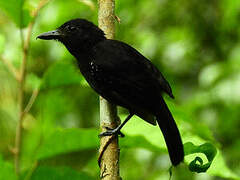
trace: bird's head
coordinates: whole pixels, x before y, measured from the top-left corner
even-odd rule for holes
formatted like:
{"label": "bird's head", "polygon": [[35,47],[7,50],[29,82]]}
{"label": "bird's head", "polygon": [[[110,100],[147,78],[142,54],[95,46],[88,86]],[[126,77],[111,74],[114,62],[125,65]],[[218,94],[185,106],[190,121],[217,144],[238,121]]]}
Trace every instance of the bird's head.
{"label": "bird's head", "polygon": [[74,19],[69,21],[68,21],[55,30],[40,34],[37,38],[45,40],[57,40],[63,43],[73,55],[75,51],[86,51],[100,41],[104,40],[105,38],[103,31],[97,27],[97,26],[90,22],[86,20],[82,19]]}

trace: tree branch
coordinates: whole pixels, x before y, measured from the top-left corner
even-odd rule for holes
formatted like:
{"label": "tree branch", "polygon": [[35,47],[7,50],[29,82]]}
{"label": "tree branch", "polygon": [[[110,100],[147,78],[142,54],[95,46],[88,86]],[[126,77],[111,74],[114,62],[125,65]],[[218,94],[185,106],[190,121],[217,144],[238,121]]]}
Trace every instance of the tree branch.
{"label": "tree branch", "polygon": [[[101,179],[108,180],[120,180],[119,169],[119,152],[118,137],[106,136],[108,137],[101,137],[99,153],[99,157],[98,161],[100,166],[100,175]],[[115,21],[115,13],[114,15],[115,1],[113,0],[98,0],[99,7],[98,16],[98,22],[99,26],[105,33],[107,38],[111,39],[114,37],[115,29],[114,23]],[[101,97],[100,98],[100,126],[101,132],[106,131],[105,127],[116,128],[119,123],[117,115],[117,110],[115,105],[111,104]]]}

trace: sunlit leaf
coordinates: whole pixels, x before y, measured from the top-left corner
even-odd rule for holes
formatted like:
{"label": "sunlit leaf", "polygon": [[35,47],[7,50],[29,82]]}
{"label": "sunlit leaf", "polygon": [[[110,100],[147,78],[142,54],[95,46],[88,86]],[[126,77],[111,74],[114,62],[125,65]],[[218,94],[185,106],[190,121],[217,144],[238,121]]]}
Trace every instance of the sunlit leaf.
{"label": "sunlit leaf", "polygon": [[0,53],[2,53],[4,49],[5,41],[4,35],[3,37],[0,33]]}
{"label": "sunlit leaf", "polygon": [[195,146],[193,143],[189,142],[188,142],[184,144],[184,148],[185,156],[190,154],[199,153],[204,153],[208,160],[207,164],[206,162],[205,164],[201,158],[202,157],[195,157],[195,158],[189,165],[189,169],[193,172],[198,172],[198,173],[202,172],[206,172],[211,165],[211,164],[213,160],[216,155],[217,151],[215,147],[211,144],[209,143],[205,143],[199,146]]}
{"label": "sunlit leaf", "polygon": [[50,67],[45,73],[43,79],[42,86],[41,84],[41,89],[56,88],[64,86],[77,85],[86,85],[85,81],[79,71],[73,64],[66,62],[58,62]]}
{"label": "sunlit leaf", "polygon": [[12,164],[8,162],[3,161],[2,157],[0,156],[0,180],[16,180],[17,178],[15,174],[15,173],[14,169],[13,164]]}
{"label": "sunlit leaf", "polygon": [[61,154],[66,153],[74,152],[82,150],[91,149],[97,148],[99,143],[98,133],[97,130],[93,129],[76,129],[72,128],[70,129],[58,129],[48,137],[44,140],[40,148],[39,147],[37,158],[40,159],[48,158],[54,156]]}
{"label": "sunlit leaf", "polygon": [[39,77],[32,73],[29,73],[26,78],[26,85],[25,85],[27,89],[27,90],[31,91],[39,88],[41,84],[41,79]]}
{"label": "sunlit leaf", "polygon": [[139,136],[128,136],[124,138],[120,139],[120,144],[121,148],[143,148],[156,152],[161,152],[162,150],[156,146],[155,146],[152,144],[143,136],[137,135]]}
{"label": "sunlit leaf", "polygon": [[78,180],[76,179],[83,180],[94,180],[94,178],[85,173],[76,171],[70,168],[66,167],[57,168],[44,166],[41,166],[37,168],[32,175],[31,180]]}
{"label": "sunlit leaf", "polygon": [[222,6],[223,12],[222,22],[224,22],[222,26],[222,28],[229,30],[233,29],[234,28],[238,27],[239,10],[240,2],[240,1],[236,0],[224,0],[219,4]]}
{"label": "sunlit leaf", "polygon": [[78,1],[88,6],[88,8],[89,6],[91,10],[95,10],[96,8],[96,6],[92,0],[80,0]]}
{"label": "sunlit leaf", "polygon": [[[122,132],[127,136],[122,139],[120,139],[120,143],[123,139],[123,143],[126,145],[128,145],[127,138],[130,137],[131,137],[130,143],[131,143],[133,147],[135,146],[145,146],[145,145],[151,149],[152,147],[152,150],[158,148],[164,150],[166,149],[164,140],[162,136],[161,132],[158,126],[154,126],[149,124],[145,122],[141,119],[136,116],[134,116],[124,127],[122,131]],[[125,117],[126,116],[121,116],[121,119],[124,119]],[[133,146],[133,142],[134,142],[134,146]]]}
{"label": "sunlit leaf", "polygon": [[233,179],[240,180],[240,176],[235,173],[230,169],[229,168],[225,162],[222,152],[218,152],[216,156],[213,161],[211,166],[207,172],[209,174],[213,176],[217,176],[228,179]]}
{"label": "sunlit leaf", "polygon": [[[240,177],[238,176],[227,167],[222,156],[222,153],[218,150],[211,144],[209,143],[205,143],[201,145],[197,146],[190,142],[188,142],[184,144],[185,157],[186,156],[193,154],[192,155],[191,157],[195,156],[194,161],[189,159],[190,158],[185,158],[189,164],[189,168],[192,172],[203,173],[201,172],[206,172],[210,175],[215,176],[219,176],[224,178],[239,179],[240,179]],[[203,154],[204,154],[208,162],[203,162],[205,161],[203,157],[198,156],[198,155]],[[197,156],[196,157],[195,155],[197,152]]]}
{"label": "sunlit leaf", "polygon": [[[22,0],[0,0],[0,9],[2,9],[14,22],[18,27],[26,27],[28,23],[29,23],[31,19],[30,12],[28,10],[24,9],[23,10],[23,5],[24,1]],[[22,16],[22,21],[21,19]]]}
{"label": "sunlit leaf", "polygon": [[[203,145],[195,146],[192,142],[188,142],[184,144],[185,160],[189,166],[189,169],[194,172],[206,172],[210,175],[215,176],[221,174],[220,177],[226,177],[237,178],[237,176],[226,166],[222,156],[218,149],[218,154],[216,147],[209,143],[204,143],[204,141],[198,137],[192,134],[186,134],[189,130],[184,128],[180,130],[183,135],[182,138],[190,139],[194,142],[199,143],[200,141]],[[147,149],[153,152],[161,153],[163,152],[167,152],[167,149],[159,127],[150,125],[139,119],[140,118],[133,117],[124,128],[122,132],[127,136],[121,139],[120,140],[120,148],[142,148]],[[217,166],[221,166],[221,168],[217,168]],[[223,171],[220,170],[223,169]]]}

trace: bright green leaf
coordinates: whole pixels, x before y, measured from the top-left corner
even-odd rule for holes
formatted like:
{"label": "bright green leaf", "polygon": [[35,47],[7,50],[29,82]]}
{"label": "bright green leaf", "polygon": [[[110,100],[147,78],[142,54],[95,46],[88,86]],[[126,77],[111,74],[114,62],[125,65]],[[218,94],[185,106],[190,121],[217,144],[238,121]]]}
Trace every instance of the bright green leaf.
{"label": "bright green leaf", "polygon": [[0,53],[2,53],[4,49],[5,41],[5,37],[4,36],[0,34]]}
{"label": "bright green leaf", "polygon": [[201,153],[205,155],[208,161],[209,162],[204,163],[204,161],[201,157],[197,156],[189,164],[189,169],[193,172],[199,172],[197,173],[206,172],[206,170],[208,174],[215,176],[219,176],[225,178],[240,179],[240,177],[233,173],[226,165],[222,156],[221,152],[215,148],[212,144],[208,143],[205,143],[201,145],[197,146],[190,142],[188,142],[184,144],[185,157],[186,156],[191,154],[200,153]]}
{"label": "bright green leaf", "polygon": [[17,178],[15,174],[14,168],[12,164],[8,162],[3,161],[2,157],[0,155],[0,180],[16,180]]}
{"label": "bright green leaf", "polygon": [[211,166],[207,172],[209,174],[213,176],[218,176],[223,178],[230,179],[240,180],[240,176],[236,174],[231,170],[228,168],[226,164],[224,159],[223,158],[223,154],[220,152],[219,151],[213,161]]}
{"label": "bright green leaf", "polygon": [[44,166],[41,166],[37,168],[32,175],[31,180],[93,180],[95,179],[85,173],[81,172],[78,172],[70,168],[66,167],[56,168]]}
{"label": "bright green leaf", "polygon": [[[152,150],[156,148],[161,148],[159,149],[164,150],[166,149],[163,137],[162,138],[161,132],[158,126],[154,126],[147,123],[142,120],[136,116],[134,116],[124,127],[122,131],[126,136],[123,141],[125,145],[125,142],[124,142],[128,137],[132,137],[132,141],[133,139],[137,145],[140,137],[144,142],[147,142],[147,147],[151,147],[152,149]],[[121,119],[123,119],[126,117],[121,116]],[[143,146],[143,145],[144,144],[140,145]],[[120,141],[122,140],[121,138]]]}
{"label": "bright green leaf", "polygon": [[217,153],[217,149],[211,144],[209,143],[205,143],[198,146],[195,146],[192,142],[188,142],[184,144],[184,150],[185,156],[192,154],[194,154],[199,153],[204,154],[207,159],[207,162],[204,163],[203,157],[195,156],[194,160],[190,160],[192,161],[189,163],[189,170],[193,172],[201,173],[202,172],[206,172],[211,165],[213,160]]}
{"label": "bright green leaf", "polygon": [[62,62],[58,62],[50,67],[45,73],[43,79],[43,81],[41,87],[42,89],[55,88],[61,87],[63,86],[78,85],[82,85],[86,86],[85,81],[77,68],[74,67],[74,65],[68,62],[64,62],[60,61]]}
{"label": "bright green leaf", "polygon": [[26,82],[26,88],[31,91],[36,89],[39,88],[41,83],[41,79],[39,77],[32,73],[31,73],[27,75]]}
{"label": "bright green leaf", "polygon": [[93,129],[76,129],[72,128],[70,129],[58,129],[44,140],[40,148],[39,149],[37,159],[42,159],[52,157],[60,154],[74,152],[82,150],[97,148],[99,143],[98,132],[97,130]]}
{"label": "bright green leaf", "polygon": [[[190,169],[195,172],[206,172],[210,175],[237,179],[237,176],[226,166],[222,156],[219,150],[217,151],[216,147],[209,143],[204,143],[204,140],[194,135],[189,132],[189,128],[185,127],[185,122],[181,122],[179,125],[182,134],[183,142],[186,141],[183,139],[189,139],[195,143],[203,143],[199,146],[195,146],[192,142],[188,142],[184,144],[185,157],[185,161],[189,164]],[[127,137],[120,139],[120,148],[144,148],[149,150],[153,152],[167,152],[164,140],[160,131],[159,127],[150,125],[145,122],[134,116],[123,129],[122,131]],[[121,118],[124,119],[124,117]]]}
{"label": "bright green leaf", "polygon": [[156,152],[161,152],[161,149],[156,146],[155,146],[148,141],[145,137],[138,135],[140,136],[127,136],[126,138],[122,138],[120,141],[120,147],[123,148],[143,148]]}
{"label": "bright green leaf", "polygon": [[193,143],[189,142],[188,142],[184,144],[184,149],[185,155],[187,155],[195,153],[204,153],[206,156],[209,162],[212,162],[214,158],[216,155],[217,151],[215,147],[211,144],[209,143],[205,143],[199,146],[195,146]]}
{"label": "bright green leaf", "polygon": [[[22,8],[23,6],[24,1],[22,0],[0,0],[0,9],[2,9],[14,22],[18,27],[26,27],[30,21],[31,19],[30,12],[27,10]],[[21,15],[23,19],[21,21]]]}

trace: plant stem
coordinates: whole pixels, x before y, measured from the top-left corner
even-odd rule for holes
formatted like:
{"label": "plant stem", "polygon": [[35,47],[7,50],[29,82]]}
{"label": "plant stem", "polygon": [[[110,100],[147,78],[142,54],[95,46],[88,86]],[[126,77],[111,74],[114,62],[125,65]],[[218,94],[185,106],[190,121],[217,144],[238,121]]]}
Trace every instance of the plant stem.
{"label": "plant stem", "polygon": [[19,89],[18,93],[19,105],[19,117],[16,129],[15,146],[14,150],[15,154],[15,171],[17,175],[19,175],[21,166],[20,163],[21,152],[22,146],[22,128],[23,120],[25,115],[30,109],[35,100],[38,93],[38,89],[34,91],[32,96],[27,104],[27,106],[25,109],[24,105],[24,99],[25,97],[24,88],[26,76],[26,71],[27,59],[30,45],[30,41],[34,23],[35,23],[36,18],[40,9],[49,1],[47,0],[41,0],[38,5],[36,9],[33,13],[33,19],[28,26],[28,30],[26,40],[24,40],[23,31],[24,30],[20,29],[20,33],[23,49],[23,55],[22,64],[20,69],[19,82]]}
{"label": "plant stem", "polygon": [[[106,136],[108,137],[102,137],[100,143],[99,155],[100,175],[101,179],[108,180],[117,180],[121,179],[119,173],[119,152],[118,137]],[[99,7],[98,14],[98,22],[99,26],[105,33],[107,38],[111,39],[114,37],[115,29],[114,23],[115,21],[115,13],[114,15],[115,1],[113,0],[98,0]],[[116,128],[119,123],[117,115],[117,111],[116,106],[108,102],[100,96],[100,126],[101,132],[106,131],[105,127]]]}
{"label": "plant stem", "polygon": [[0,60],[1,60],[8,70],[19,83],[19,75],[20,77],[18,70],[11,64],[13,63],[11,63],[6,59],[2,56],[0,56]]}
{"label": "plant stem", "polygon": [[[25,94],[24,93],[24,89],[26,74],[26,67],[28,52],[29,45],[30,41],[30,37],[33,25],[32,23],[29,25],[27,39],[24,44],[24,42],[23,43],[23,56],[22,63],[20,71],[19,86],[18,99],[19,97],[19,118],[16,129],[15,148],[15,170],[17,175],[19,175],[20,169],[20,157],[21,153],[22,137],[22,125],[25,113],[24,112],[24,106],[23,102]],[[24,38],[23,37],[22,40],[23,42],[24,40]],[[22,29],[20,30],[22,31]],[[22,34],[22,32],[20,33]]]}

